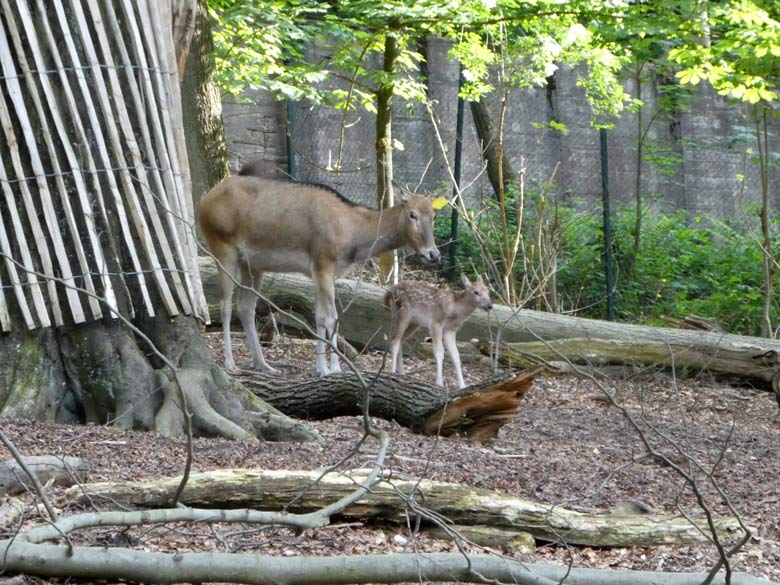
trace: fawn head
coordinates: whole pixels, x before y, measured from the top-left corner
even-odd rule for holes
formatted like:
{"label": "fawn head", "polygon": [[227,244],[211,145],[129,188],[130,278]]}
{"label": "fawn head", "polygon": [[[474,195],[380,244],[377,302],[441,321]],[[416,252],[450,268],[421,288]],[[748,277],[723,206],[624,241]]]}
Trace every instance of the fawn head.
{"label": "fawn head", "polygon": [[490,297],[490,292],[487,286],[484,282],[481,275],[477,275],[476,281],[471,282],[468,277],[461,273],[461,280],[464,288],[471,297],[474,304],[481,307],[486,311],[492,310],[493,306]]}

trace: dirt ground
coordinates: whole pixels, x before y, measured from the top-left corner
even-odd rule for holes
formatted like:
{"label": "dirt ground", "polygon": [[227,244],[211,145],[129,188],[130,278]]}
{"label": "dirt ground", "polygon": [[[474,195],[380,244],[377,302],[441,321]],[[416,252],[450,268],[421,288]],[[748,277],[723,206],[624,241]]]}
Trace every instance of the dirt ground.
{"label": "dirt ground", "polygon": [[[522,404],[516,420],[502,429],[497,438],[485,446],[456,438],[434,438],[415,435],[392,422],[376,420],[394,439],[386,466],[398,474],[460,483],[582,510],[611,510],[634,502],[655,512],[701,514],[680,474],[656,459],[643,456],[648,450],[626,415],[630,413],[651,444],[696,479],[713,510],[720,514],[730,514],[727,502],[756,533],[749,543],[733,557],[733,568],[780,583],[780,412],[772,394],[703,380],[676,381],[668,376],[631,375],[598,387],[594,382],[569,376],[542,376]],[[296,536],[288,530],[182,527],[137,530],[133,536],[137,545],[165,551],[216,550],[285,555],[322,555],[457,550],[452,542],[434,538],[425,531],[411,535],[406,526],[338,521],[333,525]],[[91,480],[126,480],[179,475],[184,461],[184,442],[148,433],[121,431],[107,426],[75,427],[3,419],[0,427],[25,455],[57,454],[84,457],[92,466]],[[350,453],[361,436],[361,422],[357,417],[310,423],[325,438],[321,444],[241,443],[203,438],[195,440],[195,471],[232,467],[310,469],[335,463]],[[706,571],[716,557],[714,546],[678,546],[615,548],[568,547],[562,544],[539,543],[536,552],[522,556],[523,560],[588,567],[675,571]],[[266,352],[270,361],[292,375],[313,369],[312,345],[282,342]],[[431,361],[407,358],[409,373],[434,382],[436,372]],[[367,444],[345,462],[341,469],[363,468],[372,460],[374,445]],[[485,364],[463,364],[468,384],[488,378],[492,373]],[[382,356],[364,355],[357,360],[361,368],[375,369]],[[237,362],[240,367],[249,365],[240,336],[236,338]],[[604,401],[603,389],[615,394],[625,413]],[[108,537],[102,531],[85,535],[86,542],[101,543]],[[219,334],[206,334],[216,354],[221,352]],[[61,488],[52,488],[55,504],[64,507]],[[0,445],[0,461],[11,457]]]}

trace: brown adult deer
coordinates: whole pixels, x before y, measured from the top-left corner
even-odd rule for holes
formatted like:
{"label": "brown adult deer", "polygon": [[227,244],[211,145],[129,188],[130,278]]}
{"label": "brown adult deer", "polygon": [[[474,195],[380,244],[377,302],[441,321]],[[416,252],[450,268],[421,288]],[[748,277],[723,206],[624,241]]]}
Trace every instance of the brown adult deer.
{"label": "brown adult deer", "polygon": [[264,360],[255,325],[255,307],[262,274],[267,271],[304,273],[312,277],[315,291],[316,351],[316,372],[321,375],[341,371],[337,354],[331,350],[329,366],[326,357],[326,338],[335,346],[337,318],[335,299],[335,279],[345,273],[353,264],[403,246],[409,246],[426,261],[436,263],[441,258],[433,237],[434,211],[429,197],[405,192],[401,193],[401,203],[381,211],[353,204],[329,188],[248,174],[249,167],[240,174],[228,177],[204,196],[199,204],[199,222],[210,249],[222,266],[220,310],[224,335],[225,369],[235,371],[230,335],[230,323],[234,285],[237,280],[243,285],[238,292],[237,311],[245,332],[255,368],[275,372]]}
{"label": "brown adult deer", "polygon": [[461,278],[465,290],[458,292],[439,288],[429,283],[406,281],[401,282],[388,291],[384,298],[385,308],[389,310],[395,305],[394,333],[390,344],[391,354],[391,373],[405,374],[401,349],[402,341],[412,334],[421,326],[427,327],[432,338],[433,349],[437,367],[437,385],[443,385],[443,363],[444,347],[445,345],[455,368],[459,388],[465,387],[462,372],[460,358],[456,343],[456,334],[465,319],[479,306],[488,311],[492,309],[489,290],[479,274],[473,283],[462,273]]}

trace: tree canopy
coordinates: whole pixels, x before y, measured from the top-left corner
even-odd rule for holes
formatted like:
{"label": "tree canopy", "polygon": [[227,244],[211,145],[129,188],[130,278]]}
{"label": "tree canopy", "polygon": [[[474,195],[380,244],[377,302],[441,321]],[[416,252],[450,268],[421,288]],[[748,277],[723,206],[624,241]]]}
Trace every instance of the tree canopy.
{"label": "tree canopy", "polygon": [[[595,122],[604,124],[632,101],[619,84],[621,69],[633,60],[672,65],[681,84],[709,81],[720,92],[751,103],[776,101],[778,94],[778,56],[780,52],[780,26],[776,2],[743,0],[720,3],[705,3],[695,0],[630,1],[626,0],[575,0],[564,2],[549,0],[459,0],[453,1],[357,0],[348,2],[285,0],[216,0],[210,3],[211,15],[219,22],[215,32],[218,80],[225,91],[237,94],[248,88],[269,90],[280,98],[307,99],[341,108],[372,107],[375,89],[383,83],[392,82],[395,95],[409,99],[423,99],[424,89],[412,74],[423,57],[417,50],[417,42],[428,35],[452,40],[451,56],[460,60],[464,68],[464,96],[473,100],[491,91],[500,77],[500,82],[518,88],[542,85],[561,64],[584,65],[579,79],[593,108]],[[400,49],[397,72],[389,80],[378,64],[387,33],[397,37]],[[347,78],[350,91],[334,81]]]}

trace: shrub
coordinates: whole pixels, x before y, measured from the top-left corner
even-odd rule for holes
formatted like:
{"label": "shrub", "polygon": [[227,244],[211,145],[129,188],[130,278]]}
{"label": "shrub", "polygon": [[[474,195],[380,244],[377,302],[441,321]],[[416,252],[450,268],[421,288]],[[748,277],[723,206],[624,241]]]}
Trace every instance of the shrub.
{"label": "shrub", "polygon": [[[613,213],[613,250],[616,261],[616,282],[615,299],[620,321],[664,325],[663,316],[681,318],[693,314],[717,319],[729,332],[757,335],[761,328],[764,277],[761,250],[745,226],[726,221],[703,218],[689,218],[685,212],[648,214],[644,221],[640,253],[634,258],[633,235],[635,211],[630,207],[619,207]],[[558,252],[557,287],[561,310],[586,317],[604,318],[606,314],[606,298],[603,259],[602,219],[600,213],[588,213],[569,207],[556,210],[560,217]],[[471,262],[481,268],[478,247],[464,229],[460,229],[458,263],[469,270]],[[449,221],[437,224],[437,234],[440,242],[449,240]],[[780,321],[780,306],[775,301],[772,317],[774,323]],[[532,231],[535,217],[526,216],[526,227]],[[521,277],[522,263],[519,263],[517,278]]]}

